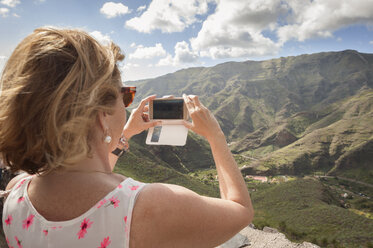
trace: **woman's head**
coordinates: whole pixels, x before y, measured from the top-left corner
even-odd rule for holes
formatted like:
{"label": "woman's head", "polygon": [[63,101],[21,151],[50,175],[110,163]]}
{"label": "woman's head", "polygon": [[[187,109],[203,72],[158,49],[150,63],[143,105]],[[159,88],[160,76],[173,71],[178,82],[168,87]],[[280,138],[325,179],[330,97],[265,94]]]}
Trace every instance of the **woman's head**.
{"label": "woman's head", "polygon": [[5,163],[15,170],[21,169],[33,174],[39,172],[46,172],[54,168],[64,165],[71,165],[90,155],[90,141],[99,111],[110,114],[114,111],[115,105],[122,85],[119,71],[116,64],[124,58],[118,46],[111,44],[107,47],[100,44],[84,31],[49,28],[40,28],[24,39],[16,48],[6,64],[1,79],[2,90],[0,97],[0,152]]}

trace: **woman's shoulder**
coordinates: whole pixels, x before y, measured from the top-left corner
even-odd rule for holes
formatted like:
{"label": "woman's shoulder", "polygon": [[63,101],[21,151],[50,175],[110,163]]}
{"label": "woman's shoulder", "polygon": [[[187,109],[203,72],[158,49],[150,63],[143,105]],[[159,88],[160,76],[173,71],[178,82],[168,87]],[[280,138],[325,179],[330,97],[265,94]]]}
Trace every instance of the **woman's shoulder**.
{"label": "woman's shoulder", "polygon": [[20,180],[25,178],[31,176],[30,174],[26,173],[21,173],[10,180],[6,188],[6,190],[11,190]]}

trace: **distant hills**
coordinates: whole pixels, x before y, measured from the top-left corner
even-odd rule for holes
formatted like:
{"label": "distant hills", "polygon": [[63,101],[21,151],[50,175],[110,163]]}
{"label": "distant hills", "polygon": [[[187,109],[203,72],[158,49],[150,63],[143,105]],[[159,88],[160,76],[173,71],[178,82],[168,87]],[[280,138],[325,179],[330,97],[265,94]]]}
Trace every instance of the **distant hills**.
{"label": "distant hills", "polygon": [[[278,174],[305,175],[314,173],[343,176],[373,183],[373,166],[371,161],[373,157],[373,54],[365,54],[350,50],[338,52],[329,52],[274,59],[265,61],[228,62],[207,68],[201,67],[185,69],[153,79],[130,82],[137,86],[137,101],[150,94],[179,96],[183,93],[199,95],[200,99],[216,116],[230,144],[231,149],[236,155],[244,173],[273,175]],[[187,147],[145,147],[144,137],[134,138],[137,145],[134,152],[141,150],[142,159],[156,161],[183,174],[199,169],[208,168],[214,164],[206,142],[195,135],[189,137]]]}

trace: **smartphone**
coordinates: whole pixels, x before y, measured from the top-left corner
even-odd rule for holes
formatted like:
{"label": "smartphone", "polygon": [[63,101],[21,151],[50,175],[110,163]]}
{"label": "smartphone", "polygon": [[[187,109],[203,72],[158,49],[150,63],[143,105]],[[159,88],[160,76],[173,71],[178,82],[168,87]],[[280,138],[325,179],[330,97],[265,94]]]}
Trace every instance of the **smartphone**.
{"label": "smartphone", "polygon": [[182,97],[178,97],[176,98],[159,98],[155,99],[149,103],[149,118],[152,120],[162,120],[162,124],[179,124],[183,120],[188,120],[188,111]]}

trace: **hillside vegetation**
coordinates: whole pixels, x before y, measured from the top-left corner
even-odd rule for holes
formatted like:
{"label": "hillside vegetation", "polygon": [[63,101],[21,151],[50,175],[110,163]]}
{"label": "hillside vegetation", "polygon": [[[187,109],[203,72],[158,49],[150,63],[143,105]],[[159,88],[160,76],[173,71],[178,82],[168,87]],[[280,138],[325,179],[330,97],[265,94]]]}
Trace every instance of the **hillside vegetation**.
{"label": "hillside vegetation", "polygon": [[[174,73],[153,79],[131,82],[138,87],[137,102],[147,95],[156,94],[160,96],[172,94],[179,97],[182,93],[199,95],[200,99],[216,116],[231,145],[231,150],[238,155],[252,160],[245,159],[243,172],[247,174],[264,174],[268,175],[285,174],[300,175],[314,173],[319,173],[349,177],[371,183],[373,182],[373,167],[369,159],[373,157],[373,127],[372,123],[373,111],[373,55],[348,50],[340,52],[330,52],[275,59],[264,61],[229,62],[208,68],[200,67],[181,70]],[[206,168],[206,163],[211,157],[194,154],[194,158],[199,157],[190,168]],[[187,153],[183,148],[173,148],[172,152],[179,154]],[[191,157],[179,157],[183,164],[190,164]],[[170,162],[170,166],[181,172],[176,164]],[[196,153],[200,150],[188,150],[188,153]],[[162,149],[164,157],[169,153]]]}
{"label": "hillside vegetation", "polygon": [[258,186],[251,186],[259,190],[252,193],[252,200],[256,210],[255,215],[254,224],[259,227],[268,226],[272,226],[277,228],[282,232],[286,233],[289,238],[295,241],[310,241],[325,247],[367,247],[373,240],[372,236],[373,232],[373,221],[357,214],[342,207],[340,202],[329,188],[316,180],[306,179],[299,179],[276,185]]}

